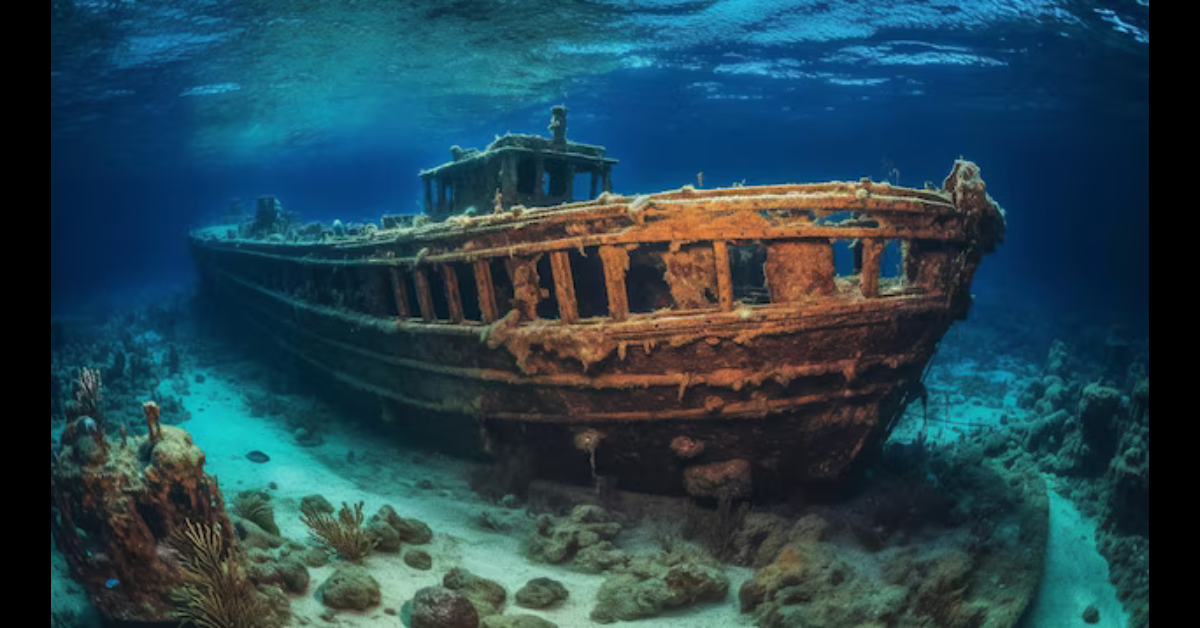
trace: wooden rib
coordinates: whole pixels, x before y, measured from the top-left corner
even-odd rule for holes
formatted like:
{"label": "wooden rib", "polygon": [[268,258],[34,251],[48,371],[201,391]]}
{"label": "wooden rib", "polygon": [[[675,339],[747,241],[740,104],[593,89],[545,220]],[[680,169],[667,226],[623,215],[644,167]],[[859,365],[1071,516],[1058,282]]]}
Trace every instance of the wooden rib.
{"label": "wooden rib", "polygon": [[422,318],[428,322],[435,322],[437,319],[427,272],[426,268],[417,268],[413,270],[417,293],[417,296]]}
{"label": "wooden rib", "polygon": [[560,320],[567,324],[571,324],[577,321],[579,317],[577,301],[572,270],[570,264],[568,251],[555,251],[550,254],[550,258],[555,287],[556,299],[558,303]]}
{"label": "wooden rib", "polygon": [[734,307],[734,294],[730,263],[727,242],[723,240],[713,241],[714,259],[716,267],[719,302],[720,309],[724,312],[732,311]]}
{"label": "wooden rib", "polygon": [[399,318],[403,320],[412,318],[412,315],[409,304],[409,300],[406,282],[399,269],[395,267],[389,268],[393,291]]}
{"label": "wooden rib", "polygon": [[449,310],[450,319],[454,324],[462,323],[465,319],[457,273],[451,264],[444,264],[441,267],[445,292]]}
{"label": "wooden rib", "polygon": [[604,246],[599,249],[603,264],[610,317],[615,321],[623,321],[627,319],[629,314],[628,298],[625,279],[629,266],[629,257],[628,252],[624,247],[614,246]]}
{"label": "wooden rib", "polygon": [[491,269],[489,260],[484,259],[473,261],[474,275],[479,301],[482,318],[484,323],[491,323],[496,321],[500,318],[496,300],[494,284],[492,280]]}
{"label": "wooden rib", "polygon": [[879,294],[881,256],[883,246],[878,240],[872,239],[861,240],[862,251],[861,291],[865,298],[878,298]]}

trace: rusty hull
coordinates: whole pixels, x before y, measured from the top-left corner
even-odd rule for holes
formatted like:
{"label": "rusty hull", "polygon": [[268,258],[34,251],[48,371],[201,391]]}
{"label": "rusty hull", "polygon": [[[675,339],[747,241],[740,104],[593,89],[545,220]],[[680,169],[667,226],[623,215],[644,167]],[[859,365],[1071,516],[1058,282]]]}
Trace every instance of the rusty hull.
{"label": "rusty hull", "polygon": [[[543,477],[582,482],[610,476],[625,488],[649,492],[683,492],[685,476],[702,476],[711,469],[737,468],[730,490],[770,493],[844,478],[885,441],[948,327],[968,312],[970,284],[981,258],[1004,239],[1004,214],[988,195],[974,163],[959,161],[941,190],[911,190],[870,182],[680,190],[641,197],[606,195],[595,201],[534,210],[516,207],[512,211],[378,233],[366,238],[317,244],[275,243],[223,237],[220,230],[196,232],[192,241],[205,286],[214,297],[246,314],[254,329],[324,375],[381,403],[387,420],[444,427],[479,450],[530,457]],[[898,243],[904,257],[897,276],[881,276],[886,244]],[[853,270],[839,274],[835,245],[853,253]],[[692,442],[686,457],[671,443]]]}

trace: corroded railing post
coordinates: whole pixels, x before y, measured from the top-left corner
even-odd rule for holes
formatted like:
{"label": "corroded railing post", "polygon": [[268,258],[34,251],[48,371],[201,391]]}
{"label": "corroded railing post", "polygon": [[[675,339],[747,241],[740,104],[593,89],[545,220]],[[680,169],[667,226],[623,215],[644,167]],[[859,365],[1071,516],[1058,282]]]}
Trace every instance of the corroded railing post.
{"label": "corroded railing post", "polygon": [[393,294],[397,308],[398,316],[401,320],[406,320],[412,317],[412,315],[409,304],[407,285],[398,268],[393,266],[389,268],[390,277],[393,289]]}
{"label": "corroded railing post", "polygon": [[863,298],[877,298],[879,294],[881,257],[883,246],[877,239],[865,239],[861,241],[862,250],[861,287]]}
{"label": "corroded railing post", "polygon": [[555,287],[556,299],[558,303],[560,320],[567,324],[576,322],[579,316],[573,276],[569,258],[569,251],[555,251],[550,254],[551,264]]}
{"label": "corroded railing post", "polygon": [[727,242],[722,240],[713,241],[714,261],[716,269],[719,306],[721,311],[728,312],[732,311],[734,307],[734,290]]}
{"label": "corroded railing post", "polygon": [[457,324],[464,322],[465,317],[464,315],[461,296],[457,274],[452,265],[448,264],[442,264],[441,270],[443,277],[444,288],[451,322]]}
{"label": "corroded railing post", "polygon": [[610,317],[615,321],[623,321],[628,318],[629,310],[628,298],[625,279],[629,266],[629,254],[625,248],[618,246],[601,246],[600,251],[601,259],[603,264]]}
{"label": "corroded railing post", "polygon": [[427,322],[435,322],[437,317],[433,303],[432,294],[426,268],[414,268],[414,279],[417,292],[417,296],[422,318]]}
{"label": "corroded railing post", "polygon": [[474,277],[479,298],[479,303],[482,319],[485,324],[493,323],[500,318],[495,295],[495,288],[493,284],[490,263],[488,259],[480,259],[473,262]]}

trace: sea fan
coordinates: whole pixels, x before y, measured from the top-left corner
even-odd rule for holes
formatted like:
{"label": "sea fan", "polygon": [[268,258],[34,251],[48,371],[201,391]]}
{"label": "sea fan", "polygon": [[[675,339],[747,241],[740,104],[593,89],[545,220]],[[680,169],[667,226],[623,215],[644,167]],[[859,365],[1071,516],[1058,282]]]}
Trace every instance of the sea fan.
{"label": "sea fan", "polygon": [[189,519],[184,530],[178,530],[170,536],[169,543],[178,553],[187,578],[185,586],[173,593],[177,617],[182,625],[200,628],[270,628],[270,611],[232,555],[219,531],[210,525],[193,523]]}
{"label": "sea fan", "polygon": [[344,561],[359,563],[374,550],[375,542],[369,538],[362,526],[364,519],[363,510],[364,504],[360,502],[352,509],[344,502],[336,520],[329,514],[312,511],[302,512],[302,520],[310,529],[311,535],[328,549],[332,550]]}
{"label": "sea fan", "polygon": [[269,502],[269,498],[260,492],[251,491],[239,494],[232,506],[234,514],[253,523],[270,534],[278,536],[280,531],[276,522],[274,510]]}

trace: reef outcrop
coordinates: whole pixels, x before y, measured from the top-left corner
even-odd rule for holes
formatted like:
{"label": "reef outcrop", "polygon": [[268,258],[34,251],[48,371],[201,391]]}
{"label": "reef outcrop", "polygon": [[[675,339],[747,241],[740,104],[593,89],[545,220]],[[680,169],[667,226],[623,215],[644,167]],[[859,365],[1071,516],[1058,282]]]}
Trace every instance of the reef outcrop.
{"label": "reef outcrop", "polygon": [[95,607],[111,622],[167,622],[175,619],[172,593],[187,582],[170,544],[171,535],[191,522],[216,530],[227,547],[234,545],[233,531],[216,480],[204,472],[205,456],[185,430],[158,425],[149,435],[114,441],[105,437],[93,419],[82,417],[69,424],[62,438],[62,453],[52,462],[51,489],[55,540],[69,563],[72,575],[83,586]]}

